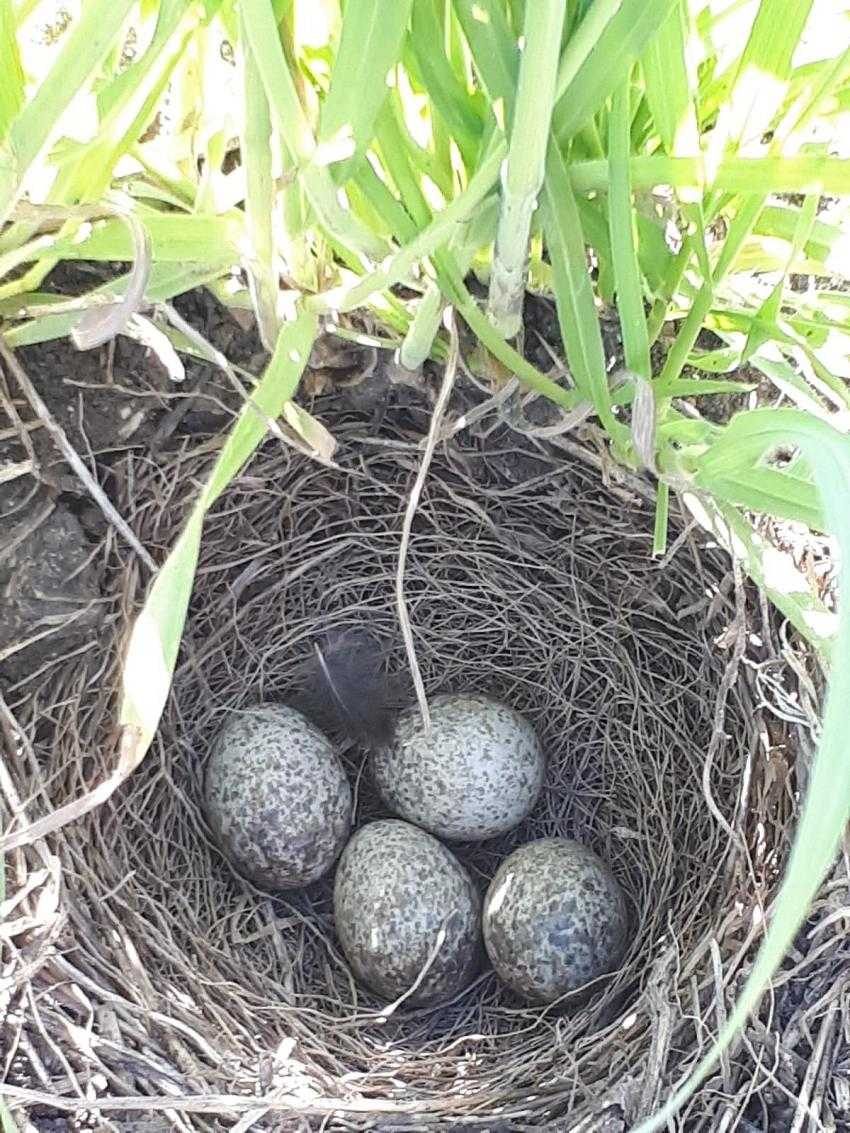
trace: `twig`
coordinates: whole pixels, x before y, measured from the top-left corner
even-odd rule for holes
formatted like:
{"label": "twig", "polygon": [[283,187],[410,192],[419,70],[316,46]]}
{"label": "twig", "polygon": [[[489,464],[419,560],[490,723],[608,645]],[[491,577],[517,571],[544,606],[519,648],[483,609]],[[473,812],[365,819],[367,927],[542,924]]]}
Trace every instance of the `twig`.
{"label": "twig", "polygon": [[459,344],[453,310],[448,308],[443,319],[450,336],[450,350],[441,386],[432,415],[426,444],[419,470],[408,501],[403,524],[396,576],[396,602],[399,621],[408,661],[426,734],[430,734],[430,715],[425,689],[416,655],[414,641],[404,591],[404,576],[413,522],[440,432],[440,427],[455,381],[459,352]]}
{"label": "twig", "polygon": [[[836,996],[829,1005],[825,1018],[821,1023],[819,1034],[804,1080],[801,1086],[794,1117],[789,1133],[800,1133],[808,1116],[815,1128],[817,1119],[812,1111],[812,1092],[822,1066],[826,1046],[838,1022],[837,1012],[841,1002],[840,996]],[[821,1099],[815,1099],[819,1105]]]}
{"label": "twig", "polygon": [[65,633],[70,626],[90,612],[97,603],[93,600],[88,602],[84,606],[68,615],[63,615],[62,620],[30,636],[16,641],[0,650],[0,663],[4,662],[12,656],[36,643],[57,633]]}
{"label": "twig", "polygon": [[437,936],[426,960],[413,983],[403,994],[379,1012],[377,1018],[377,1022],[386,1022],[397,1009],[402,1005],[418,990],[437,958],[441,949],[445,943],[448,923],[455,912],[454,909],[441,923]]}
{"label": "twig", "polygon": [[37,530],[49,517],[55,509],[55,501],[48,498],[36,513],[28,515],[25,521],[13,529],[13,533],[7,541],[0,543],[0,564],[6,559]]}
{"label": "twig", "polygon": [[33,461],[29,459],[24,461],[11,463],[7,465],[0,465],[0,484],[6,483],[25,475],[35,472]]}
{"label": "twig", "polygon": [[741,848],[743,844],[742,839],[722,813],[714,798],[711,783],[714,762],[726,738],[725,729],[726,708],[729,694],[737,679],[741,660],[746,648],[746,606],[743,579],[738,559],[733,559],[733,568],[735,575],[736,610],[733,624],[734,632],[734,642],[731,655],[718,690],[714,714],[714,727],[702,771],[702,785],[706,803],[714,818],[726,831],[732,843]]}

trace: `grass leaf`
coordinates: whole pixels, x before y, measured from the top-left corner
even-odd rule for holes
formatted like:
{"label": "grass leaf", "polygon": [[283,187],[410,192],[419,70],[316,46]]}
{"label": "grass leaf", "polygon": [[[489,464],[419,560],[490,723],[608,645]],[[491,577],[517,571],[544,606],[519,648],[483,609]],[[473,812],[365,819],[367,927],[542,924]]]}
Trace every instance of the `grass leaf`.
{"label": "grass leaf", "polygon": [[[717,189],[729,194],[781,194],[820,193],[837,196],[850,195],[850,161],[838,157],[808,155],[791,157],[769,155],[756,157],[726,157],[712,173],[712,183]],[[633,188],[650,190],[659,185],[668,185],[679,190],[703,190],[709,181],[708,168],[702,157],[670,157],[654,154],[633,156],[630,161],[630,175]],[[571,164],[570,175],[575,193],[607,191],[609,168],[607,159],[577,160]]]}
{"label": "grass leaf", "polygon": [[[239,263],[244,221],[241,211],[217,216],[154,212],[140,209],[139,214],[151,239],[152,255],[157,263],[211,260],[219,263],[225,256],[234,264]],[[64,260],[127,261],[134,257],[133,241],[125,223],[116,219],[95,223],[88,236],[61,239],[49,249],[50,256]]]}
{"label": "grass leaf", "polygon": [[0,179],[0,225],[6,219],[23,188],[24,178],[52,141],[63,114],[76,94],[92,79],[101,63],[115,43],[135,0],[88,0],[50,70],[13,122],[8,135],[9,146],[14,163],[14,177],[9,184]]}
{"label": "grass leaf", "polygon": [[503,4],[497,0],[453,0],[454,9],[469,45],[478,71],[489,100],[495,110],[501,101],[503,109],[502,121],[506,121],[512,112],[519,61],[517,46],[506,17]]}
{"label": "grass leaf", "polygon": [[329,91],[322,107],[318,135],[319,145],[330,144],[349,138],[353,148],[350,155],[354,159],[363,153],[371,141],[378,112],[388,92],[386,77],[399,60],[413,0],[394,0],[390,5],[383,0],[348,0],[345,6],[339,46],[332,71]]}
{"label": "grass leaf", "polygon": [[414,238],[375,270],[356,279],[349,285],[339,287],[312,297],[309,301],[315,311],[343,311],[352,310],[361,305],[376,292],[383,291],[406,278],[417,263],[432,254],[449,241],[459,223],[469,218],[495,185],[505,150],[504,143],[500,143],[492,151],[472,177],[467,187]]}
{"label": "grass leaf", "polygon": [[820,739],[790,857],[778,897],[769,912],[767,932],[735,1006],[711,1048],[685,1082],[656,1114],[639,1125],[634,1133],[652,1133],[663,1128],[716,1065],[720,1057],[756,1006],[792,941],[832,863],[850,816],[850,764],[846,751],[846,707],[850,700],[850,602],[847,590],[850,559],[850,438],[796,410],[787,409],[747,415],[739,429],[742,436],[757,436],[763,443],[762,459],[781,446],[798,446],[812,467],[829,531],[836,537],[840,548],[841,586],[837,634],[832,652],[831,676]]}
{"label": "grass leaf", "polygon": [[242,25],[246,35],[246,43],[253,55],[264,84],[269,103],[278,122],[280,138],[287,149],[292,162],[299,170],[301,187],[329,236],[341,246],[379,259],[386,250],[383,241],[341,204],[329,168],[314,162],[316,144],[307,115],[301,103],[293,76],[285,58],[273,9],[267,0],[241,0]]}
{"label": "grass leaf", "polygon": [[711,492],[714,498],[761,513],[803,524],[816,531],[822,531],[824,527],[823,513],[813,500],[812,485],[793,476],[771,468],[751,468],[744,471],[726,474],[703,472],[698,473],[693,480],[697,485]]}
{"label": "grass leaf", "polygon": [[761,0],[748,41],[738,62],[734,83],[724,104],[711,137],[711,150],[716,165],[726,150],[751,147],[759,143],[769,128],[785,97],[793,56],[811,9],[813,0]]}
{"label": "grass leaf", "polygon": [[272,125],[267,97],[253,53],[246,51],[243,62],[243,90],[244,104],[241,154],[246,180],[245,204],[246,266],[259,334],[265,348],[271,350],[276,340],[279,322],[277,313],[278,277],[272,221],[275,202],[272,165]]}
{"label": "grass leaf", "polygon": [[614,93],[609,121],[609,157],[611,169],[609,200],[609,216],[612,258],[616,287],[618,313],[622,330],[625,362],[629,369],[647,379],[651,377],[650,349],[633,225],[634,212],[632,202],[628,162],[630,121],[630,85],[628,79]]}
{"label": "grass leaf", "polygon": [[481,141],[483,126],[476,100],[455,72],[446,54],[444,45],[445,35],[440,16],[445,7],[441,0],[416,0],[412,11],[410,41],[417,69],[436,113],[440,115],[468,165],[472,162]]}
{"label": "grass leaf", "polygon": [[0,85],[0,144],[5,140],[13,123],[25,100],[25,81],[18,47],[15,11],[12,0],[0,0],[0,74],[2,78]]}
{"label": "grass leaf", "polygon": [[662,555],[666,552],[668,531],[669,509],[669,487],[663,480],[658,483],[654,523],[652,553],[655,558]]}
{"label": "grass leaf", "polygon": [[584,127],[613,91],[627,79],[630,68],[665,21],[677,0],[622,0],[615,15],[600,30],[592,49],[570,79],[559,92],[559,99],[553,117],[553,131],[561,145]]}
{"label": "grass leaf", "polygon": [[[85,306],[100,302],[119,301],[129,283],[130,275],[124,275],[93,290],[79,300],[69,302],[58,298],[66,309],[51,312],[50,307],[56,306],[55,297],[51,297],[41,311],[28,317],[27,296],[17,297],[17,306],[23,309],[26,321],[3,332],[6,343],[11,347],[21,347],[60,338],[70,333]],[[201,286],[210,284],[230,266],[229,260],[203,264],[153,263],[146,291],[146,298],[152,302],[165,301]]]}
{"label": "grass leaf", "polygon": [[501,207],[490,277],[487,313],[505,338],[513,338],[521,328],[530,231],[544,172],[565,7],[562,0],[536,0],[535,5],[527,7],[524,28],[525,44],[521,59],[515,108],[510,131],[510,145],[502,176]]}
{"label": "grass leaf", "polygon": [[623,427],[616,422],[612,412],[601,333],[586,261],[580,218],[566,165],[557,144],[550,138],[542,200],[544,230],[555,282],[556,305],[569,365],[578,389],[592,402],[602,422],[612,436],[623,434]]}
{"label": "grass leaf", "polygon": [[277,418],[294,394],[319,328],[311,312],[303,310],[294,321],[282,326],[272,358],[249,403],[244,406],[175,545],[156,576],[143,608],[133,626],[124,667],[120,722],[135,731],[135,757],[140,759],[151,742],[167,699],[197,565],[204,516],[240,470],[266,434],[266,417]]}

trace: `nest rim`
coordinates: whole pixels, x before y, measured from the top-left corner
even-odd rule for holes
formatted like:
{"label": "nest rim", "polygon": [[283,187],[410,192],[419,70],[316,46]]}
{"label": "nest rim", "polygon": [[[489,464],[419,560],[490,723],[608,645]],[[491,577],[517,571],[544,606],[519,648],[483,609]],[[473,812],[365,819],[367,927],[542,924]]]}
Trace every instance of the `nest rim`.
{"label": "nest rim", "polygon": [[[138,1057],[140,1038],[128,1038],[146,1017],[148,1076],[136,1073],[144,1088],[123,1083],[127,1096],[152,1097],[158,1083],[170,1086],[162,1095],[180,1100],[173,1081],[182,1082],[190,1094],[222,1097],[218,1107],[208,1106],[208,1113],[233,1114],[258,1106],[285,1110],[304,1119],[339,1123],[339,1128],[374,1124],[394,1118],[435,1126],[450,1120],[472,1123],[529,1121],[537,1125],[568,1114],[572,1122],[602,1110],[614,1098],[624,1111],[648,1112],[661,1087],[661,1074],[650,1067],[650,1050],[672,1009],[683,972],[704,990],[711,987],[712,938],[723,926],[720,897],[713,903],[710,933],[698,924],[704,902],[696,901],[679,926],[679,942],[654,924],[638,933],[623,968],[591,1006],[596,1030],[583,1033],[598,1045],[608,1043],[610,1058],[604,1073],[595,1074],[587,1042],[575,1049],[576,1013],[565,1014],[561,1007],[525,1005],[515,1002],[485,969],[465,992],[441,1008],[410,1009],[401,1024],[386,1017],[382,1006],[356,987],[328,927],[326,895],[271,895],[250,885],[232,871],[203,826],[200,800],[202,763],[177,776],[165,750],[169,743],[186,755],[196,741],[186,742],[185,735],[211,730],[210,723],[226,702],[232,708],[234,696],[226,694],[213,662],[217,651],[230,646],[224,623],[218,622],[230,599],[241,602],[235,648],[251,645],[241,639],[243,621],[256,619],[261,600],[272,604],[273,597],[256,588],[263,575],[242,551],[222,565],[220,550],[233,545],[234,526],[245,544],[254,548],[260,536],[268,545],[291,548],[295,523],[292,512],[305,501],[296,494],[288,515],[264,518],[262,531],[252,518],[243,523],[246,499],[266,495],[288,477],[306,486],[307,502],[298,521],[308,532],[328,500],[320,489],[322,477],[339,475],[282,451],[270,441],[249,464],[210,520],[217,534],[207,537],[197,577],[192,617],[162,732],[142,767],[114,799],[56,836],[55,850],[67,878],[83,878],[91,891],[75,892],[64,925],[80,947],[91,946],[85,965],[52,965],[58,978],[67,982],[72,971],[82,988],[108,1005],[116,992],[132,1006],[128,1014],[113,1011],[123,1043]],[[45,785],[34,722],[23,729],[34,741],[28,754],[28,771],[15,786],[19,799],[49,798],[51,805],[78,795],[106,772],[118,750],[116,736],[106,742],[99,720],[109,719],[130,616],[138,602],[139,584],[132,564],[115,564],[114,547],[111,574],[113,604],[110,643],[95,666],[89,665],[83,683],[78,669],[85,655],[70,659],[61,675],[50,668],[51,686],[67,700],[76,694],[80,720],[64,742],[68,766]],[[162,877],[174,879],[174,867],[164,855],[163,844],[185,851],[186,828],[175,821],[169,804],[196,823],[200,836],[189,857],[199,869],[196,875],[181,872],[187,883],[184,895],[172,894],[178,905],[193,901],[211,937],[213,951],[222,945],[217,926],[227,919],[244,947],[256,944],[256,971],[245,973],[238,1023],[227,1026],[227,1010],[220,1002],[190,1003],[193,997],[174,985],[164,997],[162,988],[173,984],[179,964],[166,979],[169,932],[151,911],[151,892],[133,895],[134,909],[123,899],[130,873],[139,874],[135,884],[151,883],[160,865]],[[730,888],[740,882],[743,857],[735,840],[745,836],[746,805],[741,801],[740,776],[745,773],[751,788],[754,769],[741,748],[737,760],[726,760],[723,712],[717,722],[714,707],[711,714],[708,751],[693,763],[693,790],[709,790],[713,804],[700,801],[715,832],[713,847],[728,843],[707,865],[704,861],[704,892],[710,892],[722,878]],[[455,690],[457,668],[430,654],[433,644],[422,631],[422,615],[427,605],[427,586],[437,569],[457,588],[457,572],[445,567],[445,534],[432,517],[458,504],[458,483],[468,474],[464,466],[482,447],[471,441],[456,460],[452,453],[438,459],[431,477],[445,476],[449,487],[433,513],[438,492],[427,492],[412,548],[407,584],[414,626],[419,626],[419,651],[426,674],[445,667],[445,683],[429,681],[429,694]],[[381,553],[389,562],[394,552],[404,485],[412,478],[418,457],[408,434],[389,428],[390,444],[370,446],[362,436],[363,420],[355,415],[334,428],[351,462],[342,475],[361,487],[365,498],[381,484],[372,471],[388,462],[396,467],[390,506],[385,509],[386,549]],[[552,465],[562,460],[565,448],[576,460],[574,473],[595,499],[595,507],[606,492],[615,532],[621,525],[624,502],[646,520],[645,498],[652,493],[643,482],[622,476],[606,487],[597,480],[598,460],[592,446],[570,441],[553,449],[507,437],[503,451]],[[151,489],[133,521],[154,545],[167,546],[181,522],[192,493],[192,484],[202,473],[206,459],[180,456],[180,464],[195,470],[186,480],[190,486],[176,506],[165,486],[166,476],[150,462],[136,458],[135,480],[143,473]],[[495,571],[493,546],[486,541],[489,505],[507,510],[549,481],[565,477],[563,466],[511,485],[501,482],[492,496],[472,495],[463,503],[465,522],[476,524],[483,534],[476,549],[475,564]],[[312,955],[317,969],[334,992],[307,996],[298,982],[298,972],[276,980],[288,1002],[278,1011],[268,1005],[269,964],[291,965],[291,957],[278,937],[290,931],[298,936],[298,948]],[[546,833],[565,829],[551,809],[492,846],[460,848],[460,859],[481,879],[505,856],[507,846],[529,840],[529,829]],[[626,884],[633,916],[659,891],[658,877],[638,877],[623,866],[629,855],[629,828],[623,823],[623,847],[612,855],[610,840],[588,839]],[[325,512],[325,533],[306,559],[289,568],[295,582],[308,576],[307,562],[315,568],[332,561],[334,545],[345,542],[345,524],[352,520],[343,507],[337,515]],[[281,648],[279,644],[266,655],[251,646],[253,680],[249,694],[242,693],[242,704],[280,698],[282,684],[269,657]],[[348,599],[320,624],[342,628],[365,614],[374,618],[376,607],[356,570],[348,581]],[[145,816],[132,815],[137,847],[147,835],[154,844],[159,821],[160,843],[142,867],[127,871],[132,855],[114,861],[116,841],[123,838],[124,821],[141,806],[149,808]],[[716,562],[706,568],[714,553],[703,551],[685,572],[716,586],[717,611],[734,618],[744,597],[737,591],[732,600],[722,594],[721,580],[727,575]],[[742,698],[734,721],[745,729],[751,755],[755,741],[755,698],[744,674],[734,674],[741,678],[725,689],[723,711],[728,711],[728,698]],[[316,593],[309,590],[287,609],[287,649],[308,649],[312,638],[295,616]],[[355,750],[344,753],[351,779],[366,817],[381,816],[374,799],[364,798],[363,754]],[[467,686],[490,695],[519,690],[528,699],[532,680],[527,665],[496,688],[480,677]],[[475,1033],[497,1051],[485,1056],[491,1069],[481,1088],[475,1089],[476,1044],[469,1039]],[[510,546],[513,554],[539,554],[533,522],[528,532],[520,521],[511,536],[522,536]],[[227,891],[235,894],[226,916],[219,909],[212,891],[204,891],[204,870],[212,863],[216,879],[215,896]],[[146,908],[154,921],[150,938],[139,947],[127,925],[139,923],[139,908]],[[422,542],[432,536],[429,523],[444,541],[433,553],[433,572],[421,571]],[[196,987],[229,987],[232,1001],[234,965],[225,963],[216,980],[207,973]],[[200,613],[199,585],[204,588],[227,576],[208,612]],[[110,867],[108,876],[85,879],[92,866],[86,858],[92,847]],[[693,550],[693,540],[685,530],[667,555],[666,567],[676,563],[676,556]],[[580,625],[578,636],[585,650],[601,639],[594,626]],[[192,703],[202,703],[205,695],[213,709],[186,727]],[[450,1026],[432,1027],[434,1011],[456,1011]],[[259,1043],[247,1037],[265,1027],[278,1030],[277,1045],[269,1042],[267,1033]],[[209,1040],[216,1027],[231,1034],[222,1052]],[[728,669],[725,662],[712,668],[719,696]],[[603,804],[597,783],[583,805],[591,810]],[[663,615],[650,607],[640,606],[641,617],[655,625]],[[338,1047],[322,1046],[322,1034],[339,1033]],[[512,598],[505,608],[516,614],[522,596],[507,589]],[[649,938],[655,940],[650,963],[642,953]],[[719,804],[712,791],[720,786],[729,792]],[[646,788],[645,768],[635,776],[635,783]],[[766,905],[771,894],[766,886],[758,898]],[[665,868],[672,868],[662,846],[659,853]],[[712,611],[712,601],[703,596],[702,611]],[[550,640],[542,654],[551,658],[554,643]],[[570,792],[561,784],[559,806]],[[645,527],[641,536],[645,553],[649,535]],[[394,610],[385,603],[382,612],[394,618]],[[775,830],[777,843],[782,840],[782,823]],[[280,1020],[287,1019],[287,1033],[281,1035]],[[67,707],[58,709],[60,718],[68,719]],[[468,607],[470,590],[460,587]],[[596,749],[588,740],[586,759]],[[93,695],[90,684],[104,681]],[[716,623],[706,641],[718,632]],[[169,888],[161,882],[160,896]],[[439,1092],[427,1083],[437,1081]],[[374,1066],[380,1052],[380,1069]]]}

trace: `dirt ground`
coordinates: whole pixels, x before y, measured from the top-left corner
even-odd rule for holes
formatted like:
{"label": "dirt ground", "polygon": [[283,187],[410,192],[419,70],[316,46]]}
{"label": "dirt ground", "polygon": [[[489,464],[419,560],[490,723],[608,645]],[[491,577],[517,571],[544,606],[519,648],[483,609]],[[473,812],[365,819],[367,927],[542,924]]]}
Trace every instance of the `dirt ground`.
{"label": "dirt ground", "polygon": [[[0,561],[0,675],[17,680],[36,670],[45,661],[83,643],[97,632],[99,580],[90,560],[93,546],[107,534],[108,521],[63,456],[56,442],[11,374],[0,376],[0,522],[3,531]],[[238,397],[215,366],[186,358],[186,380],[177,387],[151,352],[129,339],[120,338],[104,348],[80,353],[67,339],[21,348],[17,357],[55,422],[113,502],[120,496],[115,457],[131,448],[152,460],[187,443],[208,441],[226,427],[238,405]],[[246,331],[206,293],[198,292],[177,302],[182,314],[234,362],[252,373],[260,373],[267,359],[253,331]],[[57,283],[71,293],[79,276]]]}

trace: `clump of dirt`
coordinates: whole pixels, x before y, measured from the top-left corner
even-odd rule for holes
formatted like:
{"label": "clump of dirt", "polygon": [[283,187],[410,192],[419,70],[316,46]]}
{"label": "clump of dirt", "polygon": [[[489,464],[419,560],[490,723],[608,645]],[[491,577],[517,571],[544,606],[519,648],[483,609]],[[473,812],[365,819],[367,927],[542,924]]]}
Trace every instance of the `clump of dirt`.
{"label": "clump of dirt", "polygon": [[31,675],[47,661],[66,654],[93,637],[100,623],[100,587],[98,573],[92,561],[92,550],[78,520],[68,508],[39,493],[38,502],[15,522],[15,512],[4,506],[8,501],[0,498],[0,516],[4,531],[3,549],[0,555],[0,675],[11,681]]}

